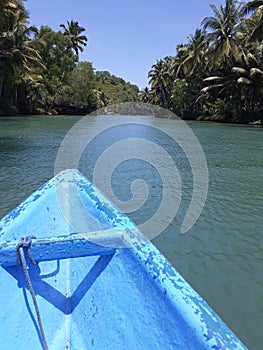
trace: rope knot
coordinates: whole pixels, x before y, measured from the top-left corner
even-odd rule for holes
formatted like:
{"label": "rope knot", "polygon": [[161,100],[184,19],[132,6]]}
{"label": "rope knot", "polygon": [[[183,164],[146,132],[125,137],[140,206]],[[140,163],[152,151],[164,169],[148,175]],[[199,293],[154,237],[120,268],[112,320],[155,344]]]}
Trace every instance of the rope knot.
{"label": "rope knot", "polygon": [[30,248],[32,243],[32,239],[35,239],[36,237],[32,235],[31,236],[21,237],[16,247],[16,260],[18,265],[21,265],[21,249],[23,250],[25,247],[27,254],[27,255],[31,263],[36,265],[37,263],[33,258],[31,254]]}

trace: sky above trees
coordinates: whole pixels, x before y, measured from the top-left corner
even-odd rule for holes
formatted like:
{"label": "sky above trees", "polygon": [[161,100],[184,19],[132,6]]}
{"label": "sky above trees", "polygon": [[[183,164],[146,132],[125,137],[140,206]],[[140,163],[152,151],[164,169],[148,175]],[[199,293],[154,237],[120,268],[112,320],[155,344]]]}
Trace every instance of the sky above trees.
{"label": "sky above trees", "polygon": [[200,1],[192,0],[185,1],[169,0],[158,1],[144,0],[125,1],[121,0],[101,0],[95,1],[77,0],[70,2],[63,0],[49,0],[43,1],[27,0],[25,4],[30,16],[30,23],[39,27],[44,24],[55,30],[59,30],[59,25],[71,19],[78,21],[80,25],[86,28],[85,34],[88,38],[88,45],[84,52],[80,54],[80,59],[93,62],[93,66],[98,70],[107,70],[142,88],[147,87],[148,79],[147,74],[154,62],[161,57],[176,55],[176,45],[187,42],[187,36],[193,33],[199,27],[203,18],[212,14],[208,3],[212,3],[218,7],[225,2],[220,0],[204,0]]}

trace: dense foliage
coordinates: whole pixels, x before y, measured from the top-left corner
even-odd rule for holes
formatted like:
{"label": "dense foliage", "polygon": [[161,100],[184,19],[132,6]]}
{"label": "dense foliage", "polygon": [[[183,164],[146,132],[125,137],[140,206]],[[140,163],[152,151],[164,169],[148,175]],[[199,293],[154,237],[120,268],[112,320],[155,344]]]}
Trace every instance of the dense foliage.
{"label": "dense foliage", "polygon": [[79,54],[87,44],[87,37],[82,33],[86,30],[76,22],[72,20],[64,24],[60,24],[61,30],[54,31],[46,25],[38,29],[29,25],[29,18],[22,0],[0,0],[0,114],[34,113],[58,113],[69,114],[88,113],[109,104],[131,101],[136,101],[138,96],[138,87],[112,75],[108,72],[95,72],[91,62],[79,62]]}
{"label": "dense foliage", "polygon": [[150,87],[141,92],[141,101],[148,102],[160,105],[173,111],[183,118],[189,118],[201,120],[213,120],[244,123],[257,121],[263,123],[263,0],[245,1],[225,0],[225,4],[218,8],[214,5],[210,5],[213,15],[202,20],[200,28],[187,38],[187,43],[178,45],[175,57],[166,57],[157,61],[148,74]]}
{"label": "dense foliage", "polygon": [[[140,92],[140,100],[158,105],[171,110],[183,118],[245,123],[257,121],[263,123],[263,0],[243,1],[225,0],[225,4],[218,8],[211,4],[212,16],[203,18],[200,28],[196,29],[195,33],[189,36],[186,43],[177,45],[176,55],[157,60],[148,74],[150,87]],[[87,44],[87,37],[83,34],[85,30],[78,22],[72,20],[60,25],[61,30],[55,31],[45,25],[38,29],[29,25],[29,18],[22,0],[0,0],[0,114],[35,113],[87,113],[108,105],[137,100],[139,91],[137,86],[130,84],[106,71],[95,71],[91,62],[79,62],[79,54]]]}
{"label": "dense foliage", "polygon": [[96,77],[96,90],[95,90],[98,100],[99,107],[104,107],[108,105],[117,104],[124,102],[133,102],[138,100],[138,96],[139,90],[137,86],[126,82],[121,78],[119,78],[106,71],[97,71],[95,75]]}

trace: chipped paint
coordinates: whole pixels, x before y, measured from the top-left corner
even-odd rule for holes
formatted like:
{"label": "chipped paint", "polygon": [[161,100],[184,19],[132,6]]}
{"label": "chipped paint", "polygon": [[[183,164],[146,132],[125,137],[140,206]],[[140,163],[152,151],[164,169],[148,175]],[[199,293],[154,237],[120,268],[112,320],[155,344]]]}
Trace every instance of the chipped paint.
{"label": "chipped paint", "polygon": [[[142,235],[128,218],[120,212],[86,179],[77,170],[69,170],[59,174],[43,186],[0,222],[0,247],[6,248],[18,241],[19,237],[34,234],[38,240],[49,241],[60,235],[68,237],[79,228],[84,228],[89,232],[107,232],[114,228],[123,232],[118,237],[118,249],[109,255],[97,256],[73,257],[69,256],[64,260],[41,262],[37,266],[29,264],[29,271],[37,296],[48,344],[54,350],[69,348],[73,350],[88,349],[180,349],[247,349],[207,304],[189,285],[150,242]],[[41,349],[33,306],[26,285],[21,266],[1,266],[0,271],[0,319],[1,325],[0,330],[1,344],[4,349]],[[76,202],[66,208],[71,216],[69,221],[62,213],[56,190],[61,187],[68,199],[75,190],[86,209],[79,214]],[[56,249],[47,249],[45,254],[54,259],[58,258],[62,248]],[[111,248],[113,243],[110,239],[101,244]],[[81,243],[76,240],[75,245],[76,251]]]}

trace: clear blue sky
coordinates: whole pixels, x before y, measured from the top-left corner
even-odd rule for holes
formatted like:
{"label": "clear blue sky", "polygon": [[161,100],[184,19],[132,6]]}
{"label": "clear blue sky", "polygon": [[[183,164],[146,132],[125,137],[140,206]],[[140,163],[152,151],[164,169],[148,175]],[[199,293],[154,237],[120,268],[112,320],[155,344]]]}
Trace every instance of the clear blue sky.
{"label": "clear blue sky", "polygon": [[72,1],[66,0],[26,0],[25,5],[29,12],[31,24],[40,27],[40,25],[48,25],[54,30],[60,30],[59,25],[71,19],[78,21],[80,25],[86,28],[85,34],[88,38],[88,45],[84,52],[80,55],[80,59],[92,62],[95,70],[106,70],[142,88],[146,87],[148,81],[147,74],[156,60],[170,55],[174,55],[177,44],[186,42],[188,35],[194,33],[195,29],[200,27],[200,23],[203,18],[212,14],[208,3],[212,3],[218,7],[226,1],[222,0],[164,0],[160,1],[154,0],[76,0]]}

